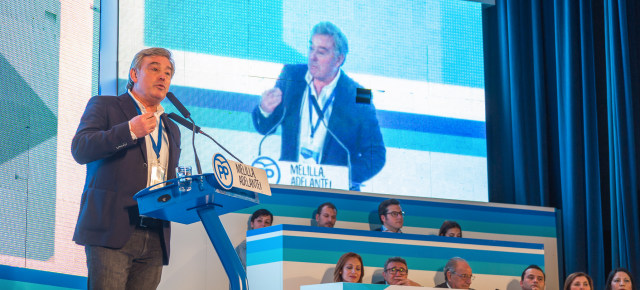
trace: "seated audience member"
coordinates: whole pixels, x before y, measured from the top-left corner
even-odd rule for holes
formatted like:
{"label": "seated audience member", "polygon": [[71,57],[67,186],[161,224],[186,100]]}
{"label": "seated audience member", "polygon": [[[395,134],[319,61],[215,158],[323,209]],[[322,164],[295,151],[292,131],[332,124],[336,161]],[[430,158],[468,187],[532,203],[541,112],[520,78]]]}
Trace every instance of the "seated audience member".
{"label": "seated audience member", "polygon": [[546,276],[544,272],[539,266],[535,265],[530,265],[524,270],[522,274],[520,283],[522,290],[544,290],[545,286]]}
{"label": "seated audience member", "polygon": [[581,272],[576,272],[568,276],[565,282],[564,286],[564,290],[593,290],[593,283],[591,277],[585,273]]}
{"label": "seated audience member", "polygon": [[439,231],[439,236],[452,237],[462,238],[462,233],[460,225],[456,222],[447,220],[443,222]]}
{"label": "seated audience member", "polygon": [[470,289],[470,286],[475,277],[472,274],[472,270],[467,261],[459,257],[454,257],[449,260],[445,266],[444,269],[445,282],[434,287],[437,288],[464,289]]}
{"label": "seated audience member", "polygon": [[402,233],[401,229],[403,225],[404,220],[403,219],[405,214],[402,209],[398,200],[394,199],[389,199],[384,201],[379,205],[378,212],[379,218],[383,226],[375,231]]}
{"label": "seated audience member", "polygon": [[328,227],[333,228],[337,220],[337,210],[334,204],[330,202],[326,202],[319,206],[317,212],[316,217],[315,217],[319,227]]}
{"label": "seated audience member", "polygon": [[635,284],[632,277],[631,273],[627,270],[623,268],[618,268],[611,271],[609,275],[605,286],[605,290],[635,290]]}
{"label": "seated audience member", "polygon": [[385,262],[384,267],[383,274],[384,280],[373,284],[399,285],[410,286],[422,286],[414,281],[408,279],[408,267],[405,259],[398,257],[391,257]]}
{"label": "seated audience member", "polygon": [[[259,209],[252,214],[251,219],[251,224],[250,222],[251,229],[257,229],[271,226],[273,221],[273,217],[272,213],[265,209]],[[237,246],[235,249],[245,269],[246,269],[246,240],[245,240]]]}
{"label": "seated audience member", "polygon": [[341,256],[335,267],[333,282],[342,282],[361,283],[364,275],[364,268],[361,256],[357,254],[352,252],[348,252]]}

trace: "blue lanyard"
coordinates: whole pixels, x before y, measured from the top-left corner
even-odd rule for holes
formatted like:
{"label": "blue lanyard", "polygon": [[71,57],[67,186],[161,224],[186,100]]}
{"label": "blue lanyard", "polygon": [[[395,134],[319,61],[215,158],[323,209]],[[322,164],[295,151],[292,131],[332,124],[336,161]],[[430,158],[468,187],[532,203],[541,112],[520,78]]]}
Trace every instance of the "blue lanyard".
{"label": "blue lanyard", "polygon": [[[310,137],[313,138],[319,126],[322,121],[321,118],[324,118],[325,114],[329,107],[332,103],[335,97],[335,89],[332,93],[329,98],[325,103],[321,110],[317,100],[312,96],[311,89],[311,83],[308,87],[309,109],[309,120],[311,131]],[[315,108],[319,116],[314,127],[312,121],[312,116],[313,108]]]}
{"label": "blue lanyard", "polygon": [[[152,142],[152,146],[158,160],[160,157],[160,152],[162,144],[162,138],[163,124],[161,119],[159,120],[158,131],[158,136],[157,138],[158,142],[156,143],[151,134],[149,136]],[[138,115],[142,115],[141,110],[137,104],[136,100],[134,98],[134,104],[136,108]]]}

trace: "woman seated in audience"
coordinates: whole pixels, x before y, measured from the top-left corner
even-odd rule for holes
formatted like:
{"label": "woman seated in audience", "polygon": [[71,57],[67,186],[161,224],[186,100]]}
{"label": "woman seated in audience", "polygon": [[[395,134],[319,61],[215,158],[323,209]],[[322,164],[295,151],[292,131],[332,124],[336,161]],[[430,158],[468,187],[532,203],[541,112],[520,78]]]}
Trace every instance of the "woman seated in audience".
{"label": "woman seated in audience", "polygon": [[577,272],[568,276],[565,282],[564,286],[564,290],[593,290],[593,283],[591,277],[585,273],[581,272]]}
{"label": "woman seated in audience", "polygon": [[462,233],[460,225],[456,222],[447,220],[442,223],[439,233],[439,236],[454,237],[462,238]]}
{"label": "woman seated in audience", "polygon": [[633,283],[633,278],[628,270],[623,268],[618,268],[611,271],[608,278],[605,286],[605,290],[636,290],[634,281]]}
{"label": "woman seated in audience", "polygon": [[362,260],[361,256],[357,254],[352,252],[348,252],[341,256],[335,268],[333,282],[342,282],[361,283],[364,275],[364,269]]}

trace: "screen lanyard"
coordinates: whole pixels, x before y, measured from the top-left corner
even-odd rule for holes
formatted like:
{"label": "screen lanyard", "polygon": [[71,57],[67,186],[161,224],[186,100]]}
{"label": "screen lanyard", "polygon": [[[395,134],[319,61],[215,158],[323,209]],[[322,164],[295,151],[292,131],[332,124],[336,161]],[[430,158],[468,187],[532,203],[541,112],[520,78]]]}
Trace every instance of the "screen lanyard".
{"label": "screen lanyard", "polygon": [[[162,144],[162,134],[163,126],[161,118],[159,121],[158,130],[158,136],[157,138],[158,142],[156,143],[154,139],[150,133],[149,136],[152,142],[152,146],[158,160],[160,157],[160,152]],[[136,108],[138,115],[142,115],[141,110],[138,105],[136,101],[134,99],[134,104]]]}
{"label": "screen lanyard", "polygon": [[[327,101],[326,101],[324,106],[321,110],[316,98],[312,97],[311,88],[311,83],[308,87],[309,109],[309,121],[311,129],[311,133],[310,137],[313,138],[321,122],[321,118],[324,118],[325,114],[329,107],[332,103],[335,97],[335,88]],[[315,126],[313,126],[312,121],[312,111],[314,107],[318,115],[319,115]]]}

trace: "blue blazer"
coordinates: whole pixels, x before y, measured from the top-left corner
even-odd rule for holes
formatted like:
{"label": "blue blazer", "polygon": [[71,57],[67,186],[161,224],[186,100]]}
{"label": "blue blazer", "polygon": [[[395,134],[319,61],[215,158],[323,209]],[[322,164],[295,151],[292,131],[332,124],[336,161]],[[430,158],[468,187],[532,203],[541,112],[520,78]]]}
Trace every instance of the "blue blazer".
{"label": "blue blazer", "polygon": [[[95,96],[89,101],[72,142],[72,155],[78,163],[87,165],[86,179],[80,205],[80,211],[73,238],[76,243],[83,245],[94,245],[112,248],[122,248],[131,236],[139,219],[138,205],[132,196],[146,187],[148,175],[145,138],[140,138],[133,142],[127,122],[138,115],[132,98],[126,93],[119,96]],[[169,141],[169,157],[167,179],[173,179],[180,154],[180,130],[164,113],[161,118],[166,129]],[[163,245],[163,263],[168,264],[170,248],[170,223],[165,221],[163,230],[160,234]]]}
{"label": "blue blazer", "polygon": [[[356,90],[360,86],[343,72],[335,88],[335,97],[332,111],[328,124],[329,128],[350,151],[352,168],[352,182],[361,183],[376,175],[384,166],[386,159],[386,150],[377,119],[375,107],[371,104],[360,104],[355,102]],[[298,153],[302,98],[307,85],[305,78],[308,68],[306,64],[285,65],[275,85],[283,92],[283,99],[281,103],[267,119],[261,114],[258,103],[252,114],[254,126],[259,133],[264,135],[279,121],[283,114],[283,107],[287,106],[286,115],[282,123],[281,160],[294,162],[298,162]],[[347,153],[331,135],[327,133],[322,153],[321,164],[347,166]]]}

